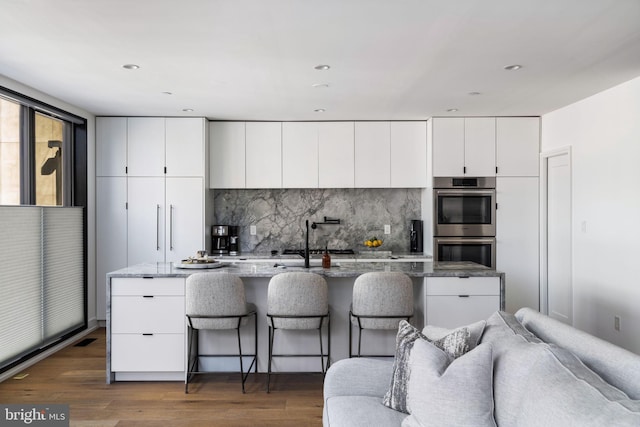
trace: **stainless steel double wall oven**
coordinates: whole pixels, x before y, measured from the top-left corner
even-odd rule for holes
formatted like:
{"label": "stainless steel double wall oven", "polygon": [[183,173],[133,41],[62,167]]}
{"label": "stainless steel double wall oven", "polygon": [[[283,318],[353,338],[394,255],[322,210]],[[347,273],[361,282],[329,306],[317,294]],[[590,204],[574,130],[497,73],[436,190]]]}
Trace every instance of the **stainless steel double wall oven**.
{"label": "stainless steel double wall oven", "polygon": [[496,200],[495,177],[435,177],[434,185],[434,261],[472,261],[495,269],[496,259]]}

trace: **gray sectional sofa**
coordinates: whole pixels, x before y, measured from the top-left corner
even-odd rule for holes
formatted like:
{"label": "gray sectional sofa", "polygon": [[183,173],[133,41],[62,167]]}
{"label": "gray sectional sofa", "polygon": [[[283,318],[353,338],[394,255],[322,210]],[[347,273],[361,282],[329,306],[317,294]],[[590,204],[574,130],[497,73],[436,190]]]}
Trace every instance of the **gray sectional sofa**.
{"label": "gray sectional sofa", "polygon": [[[498,311],[483,323],[479,337],[461,357],[453,357],[432,345],[436,328],[422,330],[425,339],[416,340],[408,357],[405,382],[398,390],[405,394],[407,413],[389,408],[382,403],[393,381],[398,381],[398,362],[377,359],[357,358],[341,360],[332,365],[325,377],[323,423],[325,427],[360,426],[400,426],[404,427],[464,425],[471,426],[640,426],[640,356],[557,321],[528,308],[523,308],[514,315]],[[472,340],[475,326],[470,326]]]}

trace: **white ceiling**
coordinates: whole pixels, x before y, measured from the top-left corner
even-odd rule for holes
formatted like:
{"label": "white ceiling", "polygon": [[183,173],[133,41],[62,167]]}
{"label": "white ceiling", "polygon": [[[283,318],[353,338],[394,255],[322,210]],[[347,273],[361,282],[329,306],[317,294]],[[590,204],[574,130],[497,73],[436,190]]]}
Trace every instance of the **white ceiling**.
{"label": "white ceiling", "polygon": [[[89,0],[0,0],[0,73],[97,115],[124,115],[203,116],[214,119],[269,120],[397,120],[449,115],[541,115],[640,75],[640,0]],[[523,64],[520,71],[504,71],[504,65]],[[317,72],[315,65],[330,64],[331,70]],[[130,62],[141,67],[133,71],[121,68]],[[328,83],[328,88],[313,88],[314,83]],[[459,108],[457,114],[445,111],[450,108]]]}

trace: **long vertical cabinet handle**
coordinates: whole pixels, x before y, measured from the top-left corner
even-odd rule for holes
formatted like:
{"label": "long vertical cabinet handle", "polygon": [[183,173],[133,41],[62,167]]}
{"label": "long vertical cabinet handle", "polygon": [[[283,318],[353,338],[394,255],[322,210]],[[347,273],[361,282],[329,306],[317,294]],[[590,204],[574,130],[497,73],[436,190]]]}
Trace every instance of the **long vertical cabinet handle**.
{"label": "long vertical cabinet handle", "polygon": [[157,215],[156,234],[156,239],[157,251],[161,250],[160,249],[159,235],[160,233],[159,229],[160,223],[160,206],[161,205],[157,204]]}
{"label": "long vertical cabinet handle", "polygon": [[170,231],[169,229],[170,237],[170,250],[174,250],[173,243],[173,206],[171,203],[170,208],[170,217],[169,221]]}

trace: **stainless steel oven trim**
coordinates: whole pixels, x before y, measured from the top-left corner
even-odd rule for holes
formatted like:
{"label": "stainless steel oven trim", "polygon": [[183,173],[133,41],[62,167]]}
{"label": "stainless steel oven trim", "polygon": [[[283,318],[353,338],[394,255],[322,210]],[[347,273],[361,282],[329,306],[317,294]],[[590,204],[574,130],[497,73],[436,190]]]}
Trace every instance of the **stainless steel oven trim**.
{"label": "stainless steel oven trim", "polygon": [[438,245],[442,243],[447,244],[455,244],[459,245],[470,244],[491,244],[491,270],[496,268],[496,237],[434,237],[433,250],[433,258],[434,262],[440,261],[439,256]]}
{"label": "stainless steel oven trim", "polygon": [[[433,188],[445,188],[452,189],[450,188],[471,189],[496,189],[496,177],[433,177]],[[457,185],[456,181],[463,181],[466,185]]]}
{"label": "stainless steel oven trim", "polygon": [[[466,236],[470,237],[481,236],[496,236],[496,189],[434,189],[433,194],[434,236],[444,237],[447,236]],[[441,196],[490,196],[491,218],[491,224],[438,224],[438,198]]]}

